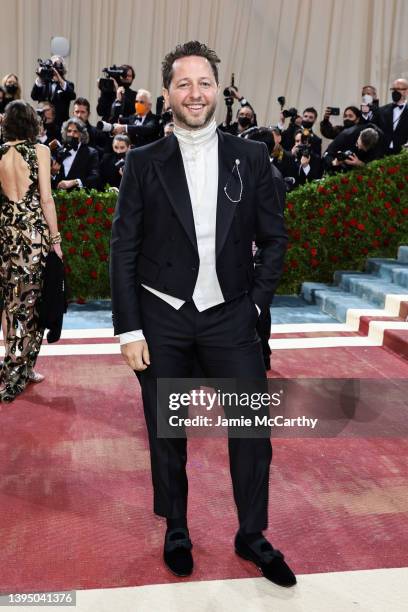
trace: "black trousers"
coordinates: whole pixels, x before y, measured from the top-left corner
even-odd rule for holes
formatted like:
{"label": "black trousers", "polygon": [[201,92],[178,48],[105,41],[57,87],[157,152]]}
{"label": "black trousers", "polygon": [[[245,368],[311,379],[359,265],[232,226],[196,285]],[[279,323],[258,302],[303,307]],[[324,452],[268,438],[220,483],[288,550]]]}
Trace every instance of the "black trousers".
{"label": "black trousers", "polygon": [[[141,385],[145,417],[149,439],[154,497],[154,513],[169,518],[186,517],[188,486],[186,470],[187,454],[187,442],[186,438],[170,439],[157,437],[157,378],[187,378],[193,375],[194,364],[198,361],[205,377],[213,378],[249,378],[267,380],[260,341],[256,329],[258,314],[255,306],[247,294],[228,302],[199,313],[193,302],[186,302],[178,311],[143,287],[140,292],[140,299],[144,334],[149,348],[151,365],[144,371],[137,374]],[[272,446],[269,438],[228,438],[230,471],[240,527],[245,534],[267,529],[269,470],[272,457]]]}

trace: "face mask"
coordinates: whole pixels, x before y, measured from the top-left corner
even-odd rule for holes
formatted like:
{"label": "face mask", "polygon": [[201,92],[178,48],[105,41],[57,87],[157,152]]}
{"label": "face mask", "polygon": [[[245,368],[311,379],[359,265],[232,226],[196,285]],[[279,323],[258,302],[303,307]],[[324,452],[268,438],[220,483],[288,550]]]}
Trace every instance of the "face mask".
{"label": "face mask", "polygon": [[11,85],[7,85],[6,88],[7,93],[11,94],[15,94],[17,91],[17,85],[15,84],[9,84]]}
{"label": "face mask", "polygon": [[392,99],[394,103],[397,103],[401,101],[402,97],[402,95],[400,91],[394,90],[392,92]]}
{"label": "face mask", "polygon": [[370,95],[366,94],[362,96],[362,103],[365,105],[371,105],[373,102],[373,97]]}
{"label": "face mask", "polygon": [[343,122],[344,127],[347,128],[351,127],[355,125],[355,122],[353,120],[349,119],[344,119]]}
{"label": "face mask", "polygon": [[67,136],[66,139],[67,144],[70,145],[71,148],[76,151],[78,149],[79,143],[79,138],[77,137],[71,136]]}
{"label": "face mask", "polygon": [[311,129],[313,126],[314,122],[312,121],[302,120],[302,126],[307,129]]}
{"label": "face mask", "polygon": [[243,128],[248,128],[251,124],[251,119],[245,116],[241,116],[243,117],[239,117],[238,120],[239,125]]}
{"label": "face mask", "polygon": [[115,153],[117,159],[124,159],[126,156],[126,152],[123,152],[119,153]]}
{"label": "face mask", "polygon": [[145,103],[141,102],[136,102],[135,105],[135,110],[137,115],[144,116],[146,113],[147,115],[147,107]]}

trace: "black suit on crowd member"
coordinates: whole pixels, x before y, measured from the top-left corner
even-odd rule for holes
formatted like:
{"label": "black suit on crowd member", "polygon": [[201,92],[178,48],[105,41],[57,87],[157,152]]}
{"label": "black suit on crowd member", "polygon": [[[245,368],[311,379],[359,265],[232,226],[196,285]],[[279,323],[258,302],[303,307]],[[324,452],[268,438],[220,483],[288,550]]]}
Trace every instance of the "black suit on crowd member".
{"label": "black suit on crowd member", "polygon": [[60,126],[65,121],[69,118],[69,108],[71,100],[75,100],[76,96],[74,89],[74,83],[66,81],[66,90],[62,89],[61,85],[57,81],[55,91],[49,96],[50,88],[53,84],[46,84],[39,86],[35,83],[34,84],[31,93],[31,99],[41,102],[46,100],[53,104],[55,108],[55,123]]}
{"label": "black suit on crowd member", "polygon": [[[286,150],[291,151],[295,143],[295,137],[297,130],[302,129],[307,129],[297,126],[295,123],[291,122],[286,130],[282,130],[282,147]],[[310,133],[309,138],[309,142],[312,151],[316,156],[321,157],[322,151],[322,139],[315,134],[312,129],[308,128]]]}
{"label": "black suit on crowd member", "polygon": [[[215,243],[216,273],[225,302],[201,312],[197,310],[192,299],[200,264],[193,213],[183,160],[177,138],[173,135],[128,153],[112,228],[110,269],[114,334],[142,329],[149,348],[151,364],[139,374],[150,445],[155,513],[170,518],[184,517],[187,511],[186,440],[157,438],[157,378],[190,378],[196,356],[206,377],[266,379],[259,339],[255,330],[258,314],[255,304],[261,309],[268,307],[281,275],[287,239],[283,216],[277,204],[268,154],[265,145],[230,136],[218,131],[218,190],[216,214]],[[230,467],[240,526],[244,533],[263,531],[267,525],[268,483],[272,452],[269,438],[247,439],[229,438]],[[152,288],[185,301],[181,308],[177,310],[141,286],[142,282]],[[258,249],[262,248],[261,262],[254,268],[252,249],[254,235]],[[235,170],[237,158],[242,179],[242,189]]]}
{"label": "black suit on crowd member", "polygon": [[114,187],[119,187],[121,182],[122,177],[117,166],[115,165],[120,159],[115,152],[111,152],[104,155],[100,163],[100,170],[101,186],[103,187],[107,184]]}
{"label": "black suit on crowd member", "polygon": [[132,143],[136,148],[154,142],[160,138],[160,125],[159,118],[150,111],[146,115],[146,116],[142,124],[136,126],[135,123],[139,117],[134,114],[128,117],[121,118],[121,124],[127,124],[127,133]]}
{"label": "black suit on crowd member", "polygon": [[81,179],[84,188],[91,189],[98,189],[100,186],[99,161],[98,152],[94,149],[85,144],[81,144],[77,152],[70,169],[66,176],[64,166],[62,163],[58,174],[52,178],[52,186],[55,190],[59,182],[63,180]]}
{"label": "black suit on crowd member", "polygon": [[116,92],[102,92],[98,99],[96,111],[99,116],[101,116],[104,121],[111,122],[117,122],[119,115],[126,116],[131,115],[135,109],[135,102],[137,93],[138,92],[125,85],[125,92],[122,102],[116,101]]}
{"label": "black suit on crowd member", "polygon": [[[388,104],[379,108],[378,111],[378,118],[377,123],[383,132],[385,141],[385,153],[390,155],[399,153],[401,150],[403,145],[408,142],[408,100],[407,101],[394,130],[393,128],[393,114],[394,104]],[[393,143],[393,148],[390,148],[391,140]]]}
{"label": "black suit on crowd member", "polygon": [[[345,152],[349,150],[355,153],[359,159],[365,163],[368,163],[376,159],[380,159],[384,153],[384,136],[381,130],[373,124],[358,124],[358,125],[345,129],[331,142],[323,156],[323,160],[324,166],[327,170],[336,172],[340,170],[352,170],[354,166],[338,167],[333,167],[332,162],[339,151]],[[377,129],[380,137],[376,146],[372,149],[366,152],[362,150],[357,149],[356,144],[361,131],[369,127]]]}
{"label": "black suit on crowd member", "polygon": [[89,146],[97,150],[100,160],[104,154],[111,151],[112,144],[112,140],[107,133],[97,129],[95,126],[91,125],[88,120],[86,123],[86,127],[89,135],[89,141],[88,146]]}

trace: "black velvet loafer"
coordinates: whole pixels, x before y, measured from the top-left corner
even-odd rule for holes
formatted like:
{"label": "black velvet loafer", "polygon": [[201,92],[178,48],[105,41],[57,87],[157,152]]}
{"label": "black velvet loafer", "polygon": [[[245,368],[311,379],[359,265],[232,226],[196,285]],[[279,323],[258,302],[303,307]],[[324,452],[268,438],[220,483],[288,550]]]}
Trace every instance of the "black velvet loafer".
{"label": "black velvet loafer", "polygon": [[193,559],[191,551],[192,545],[187,528],[176,528],[166,531],[163,556],[165,563],[171,572],[177,576],[182,577],[190,575],[193,569]]}
{"label": "black velvet loafer", "polygon": [[253,562],[260,570],[265,578],[280,586],[289,587],[296,584],[296,577],[284,560],[284,555],[278,550],[273,548],[271,544],[262,536],[249,545],[238,532],[235,538],[235,552],[243,559]]}

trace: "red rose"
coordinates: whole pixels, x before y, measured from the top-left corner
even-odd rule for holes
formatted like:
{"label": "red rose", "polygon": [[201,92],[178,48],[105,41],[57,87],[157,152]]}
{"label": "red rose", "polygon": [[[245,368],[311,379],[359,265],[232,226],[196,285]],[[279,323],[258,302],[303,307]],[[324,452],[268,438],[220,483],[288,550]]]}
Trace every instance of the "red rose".
{"label": "red rose", "polygon": [[300,240],[301,234],[300,230],[294,230],[292,234],[294,240]]}
{"label": "red rose", "polygon": [[403,215],[408,215],[408,208],[405,208],[401,211]]}
{"label": "red rose", "polygon": [[70,274],[71,272],[71,267],[69,265],[65,265],[64,270],[67,274]]}
{"label": "red rose", "polygon": [[374,196],[370,194],[367,196],[367,198],[368,202],[372,202],[374,200]]}
{"label": "red rose", "polygon": [[316,248],[312,248],[310,251],[310,252],[312,256],[316,256],[317,254],[317,250]]}
{"label": "red rose", "polygon": [[357,175],[357,177],[356,177],[358,182],[363,182],[364,178],[362,175]]}
{"label": "red rose", "polygon": [[104,223],[104,226],[106,229],[110,229],[112,226],[112,222],[110,220],[106,220]]}
{"label": "red rose", "polygon": [[320,193],[325,194],[327,193],[325,188],[322,186],[318,186],[317,191]]}
{"label": "red rose", "polygon": [[86,228],[86,226],[82,223],[78,225],[78,229],[81,231],[85,230]]}
{"label": "red rose", "polygon": [[108,255],[106,254],[101,254],[100,257],[100,261],[104,262],[107,261],[108,261]]}
{"label": "red rose", "polygon": [[349,182],[349,181],[348,177],[342,177],[341,179],[341,183],[344,184],[348,184]]}
{"label": "red rose", "polygon": [[337,185],[339,184],[335,183],[332,186],[332,190],[333,192],[338,191],[339,186]]}
{"label": "red rose", "polygon": [[87,214],[87,212],[86,208],[82,207],[78,209],[76,213],[76,216],[83,216]]}
{"label": "red rose", "polygon": [[319,265],[319,261],[314,258],[313,259],[312,257],[311,262],[312,267],[317,267]]}
{"label": "red rose", "polygon": [[391,209],[392,208],[392,204],[391,203],[387,201],[387,202],[384,203],[384,207],[387,209]]}
{"label": "red rose", "polygon": [[396,228],[392,226],[391,225],[388,229],[389,234],[390,233],[394,233],[396,232]]}
{"label": "red rose", "polygon": [[96,279],[98,276],[97,272],[94,270],[93,269],[90,273],[90,277],[94,279]]}
{"label": "red rose", "polygon": [[95,210],[99,212],[101,212],[103,209],[103,204],[101,202],[97,202],[95,205]]}
{"label": "red rose", "polygon": [[291,202],[287,202],[287,208],[288,210],[292,210],[294,207],[293,203]]}
{"label": "red rose", "polygon": [[87,218],[87,223],[90,224],[95,224],[96,221],[95,217],[91,217],[93,216]]}
{"label": "red rose", "polygon": [[356,225],[357,227],[357,220],[355,218],[351,218],[353,219],[350,219],[349,223],[350,225],[355,227]]}
{"label": "red rose", "polygon": [[375,233],[376,236],[380,236],[382,232],[381,231],[379,228],[377,228],[374,233]]}
{"label": "red rose", "polygon": [[367,255],[369,251],[368,248],[365,247],[361,249],[361,252],[365,255]]}
{"label": "red rose", "polygon": [[336,263],[338,261],[338,257],[335,255],[331,255],[330,258],[332,262]]}
{"label": "red rose", "polygon": [[298,268],[298,264],[297,260],[291,260],[290,262],[290,266],[294,269]]}
{"label": "red rose", "polygon": [[325,212],[325,208],[320,208],[319,210],[319,214],[320,216],[324,216]]}
{"label": "red rose", "polygon": [[310,248],[309,247],[309,241],[308,243],[307,241],[303,243],[303,247],[306,249]]}
{"label": "red rose", "polygon": [[387,197],[385,192],[384,191],[380,191],[382,192],[379,192],[379,197],[384,199],[385,198]]}
{"label": "red rose", "polygon": [[107,213],[109,214],[113,214],[115,210],[115,208],[113,207],[108,207],[107,209]]}
{"label": "red rose", "polygon": [[87,258],[91,257],[91,252],[87,250],[84,250],[82,254],[83,257],[86,258]]}
{"label": "red rose", "polygon": [[367,185],[372,188],[375,186],[372,180],[370,178],[367,182]]}
{"label": "red rose", "polygon": [[394,202],[396,203],[400,203],[400,199],[398,196],[394,198]]}
{"label": "red rose", "polygon": [[90,196],[89,198],[87,198],[85,202],[86,204],[86,205],[90,206],[93,205],[93,200]]}
{"label": "red rose", "polygon": [[344,199],[347,201],[350,201],[351,197],[351,193],[350,192],[346,192],[344,195]]}
{"label": "red rose", "polygon": [[358,194],[358,188],[357,186],[353,186],[351,189],[352,193],[356,194],[357,192]]}
{"label": "red rose", "polygon": [[365,231],[365,225],[361,223],[360,222],[357,226],[358,230],[363,231]]}
{"label": "red rose", "polygon": [[66,240],[71,241],[72,241],[73,237],[73,236],[72,232],[68,231],[64,233],[66,234],[64,235]]}
{"label": "red rose", "polygon": [[371,210],[371,211],[373,215],[377,215],[379,212],[379,208],[375,207],[374,206]]}
{"label": "red rose", "polygon": [[325,235],[327,233],[327,229],[325,227],[321,227],[319,230],[319,232],[321,235]]}
{"label": "red rose", "polygon": [[389,212],[389,216],[393,218],[396,216],[397,216],[397,211],[393,209],[390,209]]}
{"label": "red rose", "polygon": [[96,230],[94,235],[96,239],[98,239],[102,236],[102,232],[101,232],[98,230]]}
{"label": "red rose", "polygon": [[81,239],[82,237],[82,241],[89,241],[89,235],[85,233],[83,233]]}
{"label": "red rose", "polygon": [[74,247],[69,247],[68,251],[70,255],[71,254],[75,254],[76,252],[76,248]]}
{"label": "red rose", "polygon": [[404,183],[400,182],[397,183],[397,188],[400,189],[405,189],[405,187]]}
{"label": "red rose", "polygon": [[393,175],[397,173],[399,169],[399,167],[396,167],[392,166],[394,167],[390,167],[387,169],[387,173],[390,175]]}

